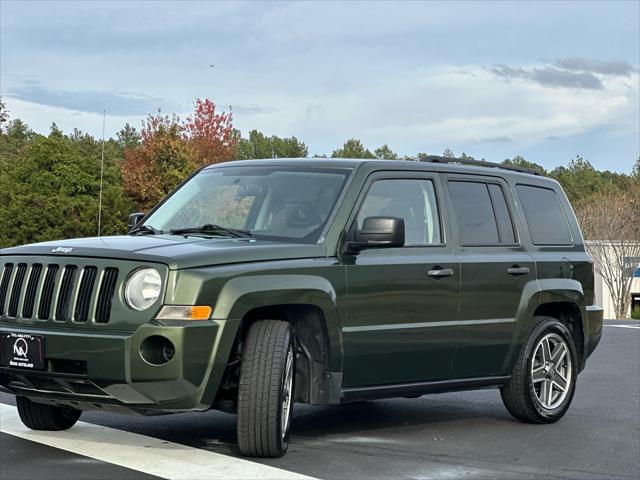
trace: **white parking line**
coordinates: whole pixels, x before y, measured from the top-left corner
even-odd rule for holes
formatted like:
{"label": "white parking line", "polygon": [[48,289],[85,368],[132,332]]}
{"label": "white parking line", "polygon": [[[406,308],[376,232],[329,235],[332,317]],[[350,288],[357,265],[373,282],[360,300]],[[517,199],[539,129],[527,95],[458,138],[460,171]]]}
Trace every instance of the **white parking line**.
{"label": "white parking line", "polygon": [[640,329],[640,326],[621,325],[605,325],[605,327],[614,327],[619,328],[636,329]]}
{"label": "white parking line", "polygon": [[167,479],[184,480],[190,479],[243,480],[295,480],[302,479],[313,480],[311,477],[245,460],[137,434],[83,422],[79,422],[70,430],[61,432],[31,431],[21,424],[16,407],[0,403],[0,431],[15,436],[81,455]]}

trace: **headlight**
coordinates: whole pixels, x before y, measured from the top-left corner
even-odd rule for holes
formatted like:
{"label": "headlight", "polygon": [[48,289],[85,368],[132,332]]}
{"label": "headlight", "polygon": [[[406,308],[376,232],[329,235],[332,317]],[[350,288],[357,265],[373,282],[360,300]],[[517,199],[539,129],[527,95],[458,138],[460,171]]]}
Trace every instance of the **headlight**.
{"label": "headlight", "polygon": [[153,268],[142,268],[131,274],[126,283],[125,290],[125,299],[128,305],[132,308],[139,311],[145,310],[154,304],[157,300],[160,294],[161,288],[161,277],[157,270]]}

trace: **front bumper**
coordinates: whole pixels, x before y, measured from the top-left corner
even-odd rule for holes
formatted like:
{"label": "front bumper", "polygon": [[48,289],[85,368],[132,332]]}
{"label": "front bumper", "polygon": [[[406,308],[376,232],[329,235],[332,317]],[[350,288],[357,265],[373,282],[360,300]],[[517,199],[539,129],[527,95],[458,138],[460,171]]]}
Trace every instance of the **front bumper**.
{"label": "front bumper", "polygon": [[588,329],[585,335],[585,340],[584,359],[585,361],[593,352],[601,340],[603,327],[603,321],[604,309],[596,305],[586,306],[587,324]]}
{"label": "front bumper", "polygon": [[[29,333],[44,336],[45,371],[0,367],[0,386],[13,393],[42,401],[73,406],[80,408],[123,408],[142,413],[157,413],[209,409],[213,401],[228,359],[218,347],[225,329],[225,321],[202,321],[177,325],[144,324],[132,333],[74,331],[70,329],[37,328],[32,326],[0,323],[0,331]],[[154,365],[145,361],[140,354],[140,345],[147,337],[159,335],[170,340],[175,347],[175,356],[164,365]]]}

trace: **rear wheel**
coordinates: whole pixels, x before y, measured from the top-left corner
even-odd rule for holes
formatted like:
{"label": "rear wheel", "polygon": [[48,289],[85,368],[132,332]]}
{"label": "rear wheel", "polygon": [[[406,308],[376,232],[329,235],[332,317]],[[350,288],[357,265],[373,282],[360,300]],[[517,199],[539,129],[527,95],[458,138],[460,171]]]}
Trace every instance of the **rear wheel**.
{"label": "rear wheel", "polygon": [[27,398],[19,395],[16,399],[17,409],[21,420],[24,425],[33,430],[59,431],[71,428],[77,421],[83,411],[67,407],[40,404],[32,401]]}
{"label": "rear wheel", "polygon": [[243,349],[238,395],[237,433],[239,449],[243,455],[255,457],[280,457],[287,451],[289,431],[292,412],[295,374],[295,346],[292,326],[287,322],[275,320],[262,320],[253,324],[248,332]]}
{"label": "rear wheel", "polygon": [[536,317],[527,342],[516,361],[509,384],[501,389],[501,395],[506,408],[515,418],[528,423],[553,423],[564,416],[573,398],[577,376],[577,357],[573,336],[564,324],[552,317]]}

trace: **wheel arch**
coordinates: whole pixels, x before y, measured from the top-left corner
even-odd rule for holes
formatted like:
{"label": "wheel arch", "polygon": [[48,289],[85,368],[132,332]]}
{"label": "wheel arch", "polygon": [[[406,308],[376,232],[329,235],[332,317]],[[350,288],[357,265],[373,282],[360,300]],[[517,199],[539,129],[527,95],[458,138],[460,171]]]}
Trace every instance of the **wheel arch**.
{"label": "wheel arch", "polygon": [[536,316],[545,316],[555,318],[565,324],[572,334],[577,348],[579,360],[579,370],[583,369],[585,362],[585,342],[588,334],[588,330],[584,292],[580,282],[570,279],[545,279],[536,281],[535,294],[530,294],[524,307],[520,309],[518,334],[515,342],[518,348],[512,353],[516,354],[523,347],[527,340],[526,336]]}
{"label": "wheel arch", "polygon": [[[297,364],[297,400],[308,403],[338,403],[342,380],[342,340],[335,292],[330,282],[323,277],[303,275],[260,275],[233,278],[220,291],[213,314],[214,320],[225,324],[225,341],[218,344],[223,351],[218,353],[227,359],[225,367],[233,362],[241,351],[243,340],[252,324],[259,320],[274,319],[287,321],[294,326],[299,356]],[[213,380],[215,391],[218,384],[223,384],[226,380],[221,377]]]}

